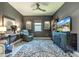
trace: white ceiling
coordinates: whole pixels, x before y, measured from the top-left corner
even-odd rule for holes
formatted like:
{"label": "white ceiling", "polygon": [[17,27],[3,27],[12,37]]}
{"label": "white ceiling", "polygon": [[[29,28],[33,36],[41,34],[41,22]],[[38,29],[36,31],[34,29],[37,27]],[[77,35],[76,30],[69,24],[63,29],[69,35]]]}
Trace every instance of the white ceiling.
{"label": "white ceiling", "polygon": [[[41,9],[45,9],[47,11],[45,12],[38,10],[32,10],[36,8],[35,3],[36,2],[10,2],[8,3],[12,6],[19,12],[23,15],[26,16],[32,16],[36,15],[34,16],[43,15],[52,15],[65,3],[63,2],[40,2],[40,7]],[[48,5],[44,5],[45,3]],[[43,3],[44,3],[44,4],[43,4]]]}

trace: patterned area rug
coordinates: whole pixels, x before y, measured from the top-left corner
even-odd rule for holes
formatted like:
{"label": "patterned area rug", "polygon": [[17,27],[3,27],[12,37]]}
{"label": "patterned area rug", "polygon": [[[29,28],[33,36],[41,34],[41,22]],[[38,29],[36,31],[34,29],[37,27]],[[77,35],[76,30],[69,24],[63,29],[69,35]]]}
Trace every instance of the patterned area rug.
{"label": "patterned area rug", "polygon": [[13,56],[11,57],[68,57],[68,55],[64,53],[61,49],[54,44],[53,45],[53,41],[51,40],[42,40],[38,39],[40,40],[33,40],[29,42],[24,44],[20,50]]}

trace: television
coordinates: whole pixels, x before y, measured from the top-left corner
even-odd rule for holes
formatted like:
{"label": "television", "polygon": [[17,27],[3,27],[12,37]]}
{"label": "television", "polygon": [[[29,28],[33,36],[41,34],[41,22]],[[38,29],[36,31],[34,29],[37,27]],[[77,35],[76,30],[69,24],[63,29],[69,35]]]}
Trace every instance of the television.
{"label": "television", "polygon": [[57,21],[56,30],[58,32],[70,32],[71,30],[71,17],[67,16],[69,17],[62,18],[64,19],[59,19],[58,23]]}

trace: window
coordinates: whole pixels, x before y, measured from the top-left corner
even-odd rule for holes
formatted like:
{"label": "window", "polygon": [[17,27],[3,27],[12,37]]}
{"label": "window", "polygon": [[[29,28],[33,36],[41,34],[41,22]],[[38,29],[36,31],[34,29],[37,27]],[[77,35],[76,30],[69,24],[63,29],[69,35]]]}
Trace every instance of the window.
{"label": "window", "polygon": [[42,31],[42,23],[34,23],[34,29],[35,33],[37,31]]}

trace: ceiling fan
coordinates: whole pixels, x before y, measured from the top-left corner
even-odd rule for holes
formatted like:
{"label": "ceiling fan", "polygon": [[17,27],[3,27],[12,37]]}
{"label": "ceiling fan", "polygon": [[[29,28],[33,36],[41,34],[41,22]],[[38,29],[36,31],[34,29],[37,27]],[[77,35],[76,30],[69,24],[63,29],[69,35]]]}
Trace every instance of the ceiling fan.
{"label": "ceiling fan", "polygon": [[[40,4],[40,3],[39,3],[35,3],[36,7],[36,8],[32,10],[39,10],[45,12],[47,10],[40,8]],[[41,3],[42,4],[45,5],[49,5],[45,3]],[[33,6],[34,6],[34,5],[33,4]]]}

